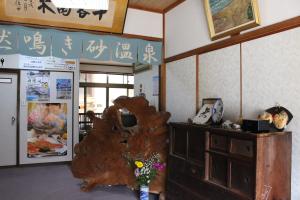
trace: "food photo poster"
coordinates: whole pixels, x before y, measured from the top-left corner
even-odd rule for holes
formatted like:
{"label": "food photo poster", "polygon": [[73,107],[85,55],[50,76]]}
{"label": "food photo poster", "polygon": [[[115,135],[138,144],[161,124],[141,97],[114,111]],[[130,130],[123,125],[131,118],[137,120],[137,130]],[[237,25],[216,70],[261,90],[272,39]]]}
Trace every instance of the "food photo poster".
{"label": "food photo poster", "polygon": [[28,102],[27,131],[27,156],[30,158],[39,157],[58,156],[62,156],[67,155],[67,140],[68,136],[67,127],[67,103],[44,103]]}

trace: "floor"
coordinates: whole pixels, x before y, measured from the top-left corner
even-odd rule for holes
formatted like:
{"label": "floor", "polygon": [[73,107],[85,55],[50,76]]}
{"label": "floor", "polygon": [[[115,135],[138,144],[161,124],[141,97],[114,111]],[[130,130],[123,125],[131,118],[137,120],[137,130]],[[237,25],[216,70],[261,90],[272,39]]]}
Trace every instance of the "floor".
{"label": "floor", "polygon": [[21,167],[0,169],[0,199],[3,200],[137,200],[135,193],[124,186],[102,187],[97,187],[91,192],[80,192],[80,185],[81,181],[73,177],[68,165],[52,165],[50,166]]}

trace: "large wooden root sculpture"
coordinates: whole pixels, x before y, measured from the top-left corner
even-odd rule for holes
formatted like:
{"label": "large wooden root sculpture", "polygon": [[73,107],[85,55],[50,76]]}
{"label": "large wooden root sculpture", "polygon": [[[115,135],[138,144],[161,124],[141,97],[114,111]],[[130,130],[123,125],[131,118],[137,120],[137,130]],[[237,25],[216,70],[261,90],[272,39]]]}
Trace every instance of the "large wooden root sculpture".
{"label": "large wooden root sculpture", "polygon": [[[168,131],[166,123],[170,116],[168,112],[156,112],[155,108],[149,105],[148,101],[143,97],[135,97],[131,98],[125,97],[120,97],[114,101],[114,106],[109,107],[103,114],[102,119],[98,118],[94,119],[94,127],[90,134],[85,137],[84,140],[75,146],[75,151],[76,155],[72,162],[72,171],[74,176],[78,178],[83,179],[85,184],[81,187],[85,191],[89,191],[97,185],[126,185],[132,188],[136,186],[133,170],[128,164],[124,156],[129,154],[133,157],[140,155],[146,158],[155,152],[159,153],[163,162],[165,163],[168,149],[167,140],[167,135]],[[166,169],[163,172],[159,172],[158,176],[150,183],[150,191],[156,193],[163,193],[165,188]],[[133,127],[124,127],[121,118],[121,114],[119,110],[125,108],[131,113],[134,114],[137,120],[137,125]]]}

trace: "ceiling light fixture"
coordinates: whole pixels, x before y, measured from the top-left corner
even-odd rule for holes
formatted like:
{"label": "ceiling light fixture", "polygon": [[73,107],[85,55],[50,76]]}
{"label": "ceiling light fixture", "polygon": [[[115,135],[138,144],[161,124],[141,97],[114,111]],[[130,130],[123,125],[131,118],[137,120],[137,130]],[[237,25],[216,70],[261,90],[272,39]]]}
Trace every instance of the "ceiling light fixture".
{"label": "ceiling light fixture", "polygon": [[54,5],[55,6],[59,8],[72,8],[83,9],[102,10],[108,10],[109,4],[109,0],[51,0],[51,1]]}

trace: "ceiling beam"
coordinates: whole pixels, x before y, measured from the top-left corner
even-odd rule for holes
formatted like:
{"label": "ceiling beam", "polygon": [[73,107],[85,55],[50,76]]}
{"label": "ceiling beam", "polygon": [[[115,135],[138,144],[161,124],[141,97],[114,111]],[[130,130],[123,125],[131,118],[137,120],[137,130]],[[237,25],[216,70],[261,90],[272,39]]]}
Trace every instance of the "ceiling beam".
{"label": "ceiling beam", "polygon": [[162,14],[163,13],[163,9],[157,9],[149,8],[145,6],[132,5],[128,5],[128,8],[136,9],[145,11],[158,13]]}
{"label": "ceiling beam", "polygon": [[146,6],[132,5],[129,4],[128,7],[129,8],[141,10],[145,11],[158,13],[162,14],[168,12],[177,6],[185,1],[186,0],[177,0],[177,1],[171,4],[165,8],[159,9],[150,8]]}
{"label": "ceiling beam", "polygon": [[130,34],[122,33],[124,34],[113,33],[97,31],[92,30],[80,29],[68,28],[58,27],[46,25],[39,25],[35,24],[21,23],[4,21],[0,20],[0,25],[17,25],[29,27],[33,28],[48,29],[54,29],[63,31],[78,32],[83,32],[98,35],[109,35],[116,36],[124,38],[145,39],[143,40],[154,41],[162,42],[163,40],[163,38],[153,37],[140,35]]}
{"label": "ceiling beam", "polygon": [[166,13],[168,12],[179,5],[180,4],[184,2],[186,0],[179,0],[175,2],[164,9],[163,12]]}

